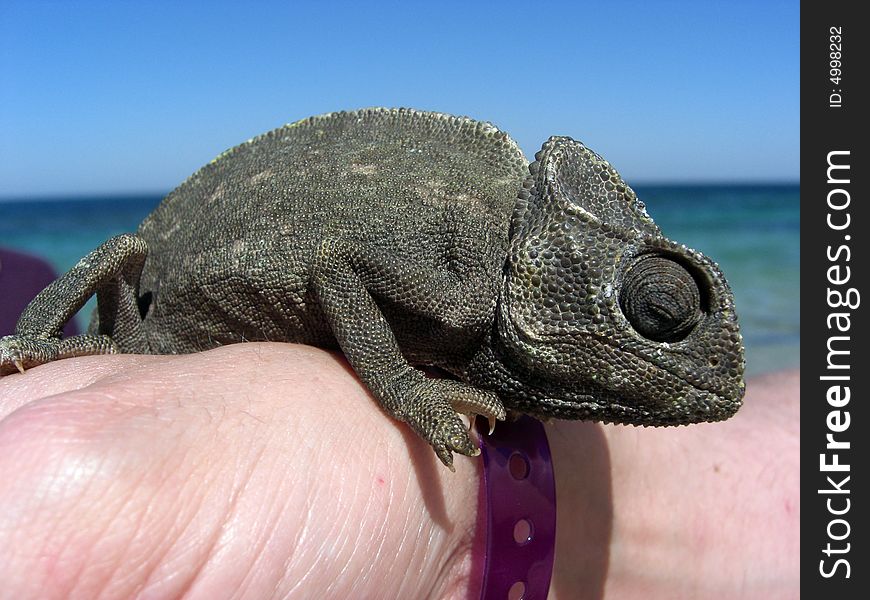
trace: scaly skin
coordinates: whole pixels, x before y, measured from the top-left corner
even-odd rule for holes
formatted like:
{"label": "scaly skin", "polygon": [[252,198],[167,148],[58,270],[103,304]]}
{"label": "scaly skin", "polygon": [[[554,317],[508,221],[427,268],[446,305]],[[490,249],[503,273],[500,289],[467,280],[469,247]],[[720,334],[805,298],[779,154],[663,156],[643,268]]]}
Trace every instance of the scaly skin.
{"label": "scaly skin", "polygon": [[[509,409],[539,416],[665,425],[725,419],[738,409],[743,395],[743,350],[730,290],[714,262],[663,237],[630,188],[604,160],[571,138],[551,138],[530,166],[511,138],[491,125],[459,117],[401,109],[368,109],[314,117],[274,130],[224,153],[171,192],[134,234],[113,237],[38,295],[22,315],[14,335],[0,339],[0,376],[69,356],[114,352],[169,354],[194,352],[242,341],[288,341],[340,349],[386,412],[407,423],[431,445],[444,464],[452,466],[452,453],[478,454],[456,411],[502,420]],[[60,327],[95,293],[99,304],[88,335],[61,340]],[[419,365],[435,365],[453,374],[459,381],[425,378]]]}

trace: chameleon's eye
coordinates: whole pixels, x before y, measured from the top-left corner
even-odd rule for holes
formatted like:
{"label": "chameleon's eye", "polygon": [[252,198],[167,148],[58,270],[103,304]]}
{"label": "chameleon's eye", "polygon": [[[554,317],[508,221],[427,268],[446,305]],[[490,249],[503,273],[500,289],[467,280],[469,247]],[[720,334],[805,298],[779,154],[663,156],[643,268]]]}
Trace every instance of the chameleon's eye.
{"label": "chameleon's eye", "polygon": [[679,263],[666,257],[647,253],[637,258],[627,271],[619,297],[619,304],[627,319],[639,334],[648,339],[659,342],[674,342],[684,339],[701,319],[701,295],[694,277]]}

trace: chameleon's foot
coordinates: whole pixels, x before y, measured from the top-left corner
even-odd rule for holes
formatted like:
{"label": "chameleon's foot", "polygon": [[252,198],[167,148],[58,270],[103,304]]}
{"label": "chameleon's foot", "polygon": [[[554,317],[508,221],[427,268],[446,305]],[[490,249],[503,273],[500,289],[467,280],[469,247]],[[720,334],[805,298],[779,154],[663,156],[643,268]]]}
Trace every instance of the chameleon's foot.
{"label": "chameleon's foot", "polygon": [[7,375],[17,372],[24,373],[25,369],[37,366],[55,360],[58,355],[59,340],[53,339],[37,339],[12,335],[0,338],[0,376]]}
{"label": "chameleon's foot", "polygon": [[457,413],[469,414],[473,421],[476,414],[485,417],[493,428],[496,419],[504,420],[506,413],[503,406],[495,394],[457,381],[442,379],[425,379],[414,386],[412,397],[405,406],[404,418],[432,447],[440,460],[453,471],[453,451],[468,456],[476,456],[481,452],[469,435],[469,431]]}
{"label": "chameleon's foot", "polygon": [[98,335],[81,335],[63,339],[51,338],[41,338],[15,335],[0,337],[0,376],[8,375],[17,372],[24,373],[26,369],[59,359],[76,356],[117,353],[117,348],[114,342],[108,336]]}

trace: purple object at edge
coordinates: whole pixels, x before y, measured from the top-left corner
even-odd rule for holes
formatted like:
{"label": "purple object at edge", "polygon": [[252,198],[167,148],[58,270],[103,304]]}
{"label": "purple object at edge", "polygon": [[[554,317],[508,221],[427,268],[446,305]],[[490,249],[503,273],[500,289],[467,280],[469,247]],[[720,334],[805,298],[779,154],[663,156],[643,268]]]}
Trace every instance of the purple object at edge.
{"label": "purple object at edge", "polygon": [[[0,248],[0,337],[13,334],[18,318],[29,302],[45,287],[56,278],[56,274],[50,265],[43,259],[4,248]],[[63,329],[64,336],[68,337],[79,334],[74,321],[70,320]]]}

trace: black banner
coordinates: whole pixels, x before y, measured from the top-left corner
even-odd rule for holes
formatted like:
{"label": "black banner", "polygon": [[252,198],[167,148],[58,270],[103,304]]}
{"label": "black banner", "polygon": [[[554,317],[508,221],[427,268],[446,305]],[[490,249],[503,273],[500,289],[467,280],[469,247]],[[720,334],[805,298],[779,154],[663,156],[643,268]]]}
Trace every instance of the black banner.
{"label": "black banner", "polygon": [[865,234],[870,228],[866,207],[868,170],[866,146],[867,128],[861,115],[868,107],[862,79],[867,77],[867,46],[870,24],[856,15],[859,3],[805,2],[801,8],[801,287],[802,304],[801,367],[801,471],[802,502],[801,515],[802,592],[809,598],[864,598],[870,588],[866,546],[870,538],[866,529],[867,470],[868,412],[865,407],[870,366],[862,350],[868,341],[865,312],[867,241]]}

